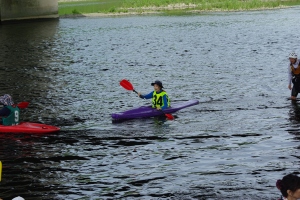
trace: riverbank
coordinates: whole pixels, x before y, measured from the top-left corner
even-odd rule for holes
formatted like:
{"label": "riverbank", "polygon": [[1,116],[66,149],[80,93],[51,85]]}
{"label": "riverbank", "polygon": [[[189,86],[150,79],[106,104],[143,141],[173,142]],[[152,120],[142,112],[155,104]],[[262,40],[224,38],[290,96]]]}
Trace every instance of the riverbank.
{"label": "riverbank", "polygon": [[161,13],[181,15],[181,14],[217,11],[241,11],[254,10],[277,9],[291,6],[300,5],[300,2],[293,0],[284,1],[280,0],[248,0],[244,1],[236,0],[210,0],[206,1],[200,0],[194,0],[192,4],[190,0],[173,0],[171,4],[169,0],[139,0],[141,1],[133,0],[112,0],[108,1],[104,0],[59,0],[59,14],[61,17],[100,16],[112,16],[127,15],[148,14]]}

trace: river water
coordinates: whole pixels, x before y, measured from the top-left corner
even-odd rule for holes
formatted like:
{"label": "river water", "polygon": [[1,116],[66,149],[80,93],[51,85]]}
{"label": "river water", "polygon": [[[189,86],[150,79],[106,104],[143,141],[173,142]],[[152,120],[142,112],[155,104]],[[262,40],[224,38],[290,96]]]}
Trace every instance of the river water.
{"label": "river water", "polygon": [[[290,102],[287,77],[288,53],[299,50],[297,22],[299,7],[285,9],[247,12],[211,13],[182,16],[162,16],[158,15],[97,18],[64,18],[54,21],[4,25],[0,27],[0,62],[1,94],[10,93],[16,102],[30,101],[29,107],[22,111],[22,120],[56,125],[62,129],[59,133],[43,135],[17,134],[0,134],[0,159],[4,165],[0,191],[0,198],[7,200],[19,195],[27,200],[54,199],[251,199],[275,199],[281,196],[275,185],[276,180],[299,169],[300,127],[300,104]],[[198,99],[200,104],[176,112],[174,121],[162,121],[158,119],[139,119],[112,124],[110,114],[149,104],[148,100],[139,99],[133,92],[124,90],[118,83],[123,78],[129,79],[137,90],[148,94],[152,89],[150,83],[157,79],[162,81],[172,102]]]}

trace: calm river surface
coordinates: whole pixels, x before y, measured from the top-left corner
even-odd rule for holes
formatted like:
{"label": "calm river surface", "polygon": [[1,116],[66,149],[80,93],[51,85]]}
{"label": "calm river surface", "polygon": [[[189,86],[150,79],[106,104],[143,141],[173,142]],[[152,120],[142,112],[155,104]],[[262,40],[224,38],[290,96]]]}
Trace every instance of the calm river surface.
{"label": "calm river surface", "polygon": [[[144,16],[62,19],[55,21],[40,22],[6,25],[0,26],[0,92],[11,94],[16,102],[30,101],[29,107],[22,112],[22,120],[49,124],[61,127],[61,131],[56,134],[41,135],[19,134],[0,134],[0,159],[4,165],[0,191],[0,199],[9,200],[19,195],[28,200],[53,199],[57,200],[70,199],[277,199],[281,196],[275,185],[276,180],[289,173],[298,171],[300,162],[300,104],[293,104],[286,99],[290,96],[287,78],[288,54],[294,50],[300,53],[296,18],[299,14],[300,6],[288,9],[248,12],[216,13],[182,16]],[[162,81],[172,102],[198,99],[200,104],[177,112],[175,120],[163,122],[156,119],[139,119],[113,124],[109,114],[149,104],[148,100],[139,99],[133,92],[124,90],[118,83],[123,78],[129,79],[137,90],[148,94],[152,89],[150,83],[157,79]]]}

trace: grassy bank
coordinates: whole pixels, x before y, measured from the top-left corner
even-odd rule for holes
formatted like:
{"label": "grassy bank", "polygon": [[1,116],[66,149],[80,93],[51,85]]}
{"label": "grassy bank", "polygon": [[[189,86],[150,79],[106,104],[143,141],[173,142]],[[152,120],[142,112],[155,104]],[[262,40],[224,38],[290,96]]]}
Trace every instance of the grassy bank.
{"label": "grassy bank", "polygon": [[122,9],[120,9],[123,5],[123,0],[86,0],[88,1],[84,1],[64,2],[59,2],[59,15],[81,14],[90,13],[109,13],[118,12]]}
{"label": "grassy bank", "polygon": [[59,15],[85,14],[90,13],[121,13],[138,12],[138,13],[154,11],[158,11],[162,12],[167,11],[179,11],[183,13],[190,11],[216,11],[251,10],[259,9],[276,8],[286,6],[300,5],[300,1],[296,0],[81,0],[83,1],[65,2],[59,2]]}

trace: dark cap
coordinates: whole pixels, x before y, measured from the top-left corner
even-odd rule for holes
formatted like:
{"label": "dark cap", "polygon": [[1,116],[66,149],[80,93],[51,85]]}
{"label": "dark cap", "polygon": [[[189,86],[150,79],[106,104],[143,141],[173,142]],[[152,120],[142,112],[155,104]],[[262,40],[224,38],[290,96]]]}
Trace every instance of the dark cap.
{"label": "dark cap", "polygon": [[162,89],[163,87],[162,82],[158,80],[157,80],[153,83],[151,83],[152,86],[156,85],[155,84],[161,87]]}

